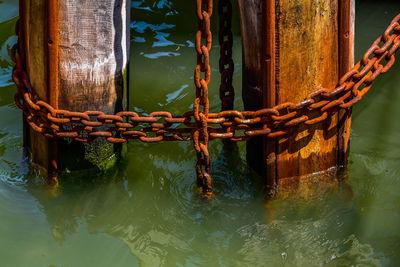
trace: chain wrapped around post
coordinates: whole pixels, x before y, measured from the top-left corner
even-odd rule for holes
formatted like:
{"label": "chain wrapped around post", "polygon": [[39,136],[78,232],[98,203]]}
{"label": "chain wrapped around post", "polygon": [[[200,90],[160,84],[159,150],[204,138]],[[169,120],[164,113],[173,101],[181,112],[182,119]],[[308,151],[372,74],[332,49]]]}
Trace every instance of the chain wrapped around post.
{"label": "chain wrapped around post", "polygon": [[[222,37],[221,53],[222,59],[220,64],[225,85],[221,85],[223,99],[223,111],[216,113],[209,113],[208,87],[211,73],[209,62],[209,53],[211,49],[212,37],[210,29],[210,19],[213,7],[213,0],[197,0],[197,15],[199,26],[196,36],[197,65],[195,69],[194,80],[196,88],[196,97],[193,107],[193,111],[189,111],[180,116],[173,116],[170,112],[164,111],[153,112],[148,115],[140,115],[136,112],[126,111],[111,115],[98,111],[77,112],[57,109],[40,99],[35,93],[24,65],[23,53],[24,49],[21,37],[11,50],[11,59],[16,64],[11,75],[18,88],[14,98],[17,106],[23,111],[26,120],[32,129],[48,138],[67,138],[80,142],[89,142],[101,136],[111,143],[124,143],[131,139],[135,139],[149,143],[165,141],[182,141],[193,140],[198,159],[196,167],[198,178],[198,184],[206,195],[211,195],[210,161],[208,151],[208,140],[220,138],[234,142],[246,141],[255,136],[264,136],[270,138],[286,136],[290,128],[302,124],[311,125],[323,122],[333,114],[342,109],[349,109],[363,97],[370,89],[374,80],[380,75],[385,73],[394,65],[396,52],[400,49],[400,14],[396,16],[382,35],[375,41],[362,58],[350,71],[343,75],[334,88],[320,88],[310,94],[300,103],[283,103],[274,107],[253,111],[224,110],[228,107],[233,107],[233,88],[230,81],[233,71],[233,63],[231,59],[231,32],[223,29],[230,27],[230,0],[221,0],[221,6],[227,5],[226,15],[222,15],[223,24],[221,36],[227,36],[227,40]],[[16,31],[20,36],[19,22]],[[203,37],[206,45],[200,44]],[[206,4],[206,12],[201,8]],[[199,77],[204,73],[204,78]]]}
{"label": "chain wrapped around post", "polygon": [[235,94],[233,84],[234,63],[232,57],[233,37],[232,30],[232,7],[231,0],[219,0],[218,4],[219,22],[219,36],[220,52],[219,67],[219,71],[221,75],[221,82],[219,91],[221,103],[221,111],[229,110],[233,110],[234,106],[234,102]]}
{"label": "chain wrapped around post", "polygon": [[[198,187],[202,188],[204,195],[209,195],[212,193],[212,189],[210,171],[210,161],[208,149],[209,136],[207,123],[209,111],[208,86],[209,82],[210,82],[211,70],[209,62],[209,54],[212,44],[212,35],[210,27],[210,20],[213,10],[213,0],[197,0],[196,5],[196,11],[198,22],[198,29],[196,34],[195,47],[197,54],[197,64],[194,75],[194,81],[196,89],[196,97],[193,106],[193,113],[197,127],[194,131],[193,136],[193,141],[197,156],[196,170]],[[203,2],[206,6],[206,10],[203,10]],[[205,44],[202,44],[202,38],[205,39]],[[200,77],[202,72],[204,73],[204,78]]]}
{"label": "chain wrapped around post", "polygon": [[[208,83],[210,78],[207,46],[211,47],[211,40],[204,46],[197,46],[199,64],[196,68],[195,79],[197,93],[193,112],[189,111],[180,116],[173,116],[170,112],[164,111],[153,112],[148,115],[142,116],[135,112],[127,111],[111,115],[98,111],[76,112],[56,109],[39,98],[35,93],[30,83],[28,75],[22,63],[19,44],[14,45],[11,51],[11,58],[16,64],[13,70],[13,79],[17,86],[18,90],[15,96],[16,105],[23,111],[30,126],[33,130],[49,138],[69,138],[81,142],[89,142],[98,137],[105,137],[110,143],[124,143],[131,139],[138,139],[143,142],[152,143],[164,141],[185,141],[193,139],[194,133],[205,132],[203,125],[208,127],[209,139],[226,139],[234,142],[239,141],[246,141],[255,136],[262,136],[271,137],[285,136],[290,128],[301,124],[310,125],[320,123],[339,110],[350,108],[362,98],[372,86],[373,81],[380,75],[385,73],[394,65],[396,52],[400,49],[400,13],[392,22],[383,35],[378,38],[367,51],[363,57],[349,72],[342,76],[337,85],[331,89],[321,88],[311,93],[302,101],[298,103],[283,103],[271,108],[262,109],[257,111],[245,111],[229,110],[216,113],[208,113],[208,89]],[[205,70],[205,79],[200,79],[200,70]],[[204,107],[203,111],[199,111],[200,105]],[[202,62],[203,57],[202,52],[206,61]],[[201,30],[197,35],[202,36]]]}

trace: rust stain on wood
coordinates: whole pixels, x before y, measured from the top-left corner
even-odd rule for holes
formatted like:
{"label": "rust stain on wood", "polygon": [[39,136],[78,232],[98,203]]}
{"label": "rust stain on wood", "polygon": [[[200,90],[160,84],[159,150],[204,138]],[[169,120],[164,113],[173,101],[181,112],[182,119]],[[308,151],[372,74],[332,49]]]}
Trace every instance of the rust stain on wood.
{"label": "rust stain on wood", "polygon": [[[25,52],[26,50],[25,61],[32,86],[35,88],[35,94],[42,99],[48,100],[47,93],[47,46],[46,35],[47,37],[46,26],[47,22],[46,15],[46,3],[42,0],[23,0],[22,4],[24,11],[22,20],[25,34]],[[36,151],[32,155],[32,161],[45,168],[46,170],[48,167],[48,143],[45,137],[31,130],[30,130],[28,147],[29,147],[31,151]]]}
{"label": "rust stain on wood", "polygon": [[[263,107],[273,107],[278,103],[277,84],[276,75],[279,71],[279,62],[277,54],[279,54],[279,50],[276,34],[279,30],[279,26],[276,22],[275,16],[277,7],[275,0],[262,1],[264,2],[263,11],[263,34],[264,40],[262,48],[266,56],[264,68],[265,72],[261,72],[264,81],[263,86]],[[276,163],[277,159],[277,155],[275,152],[278,148],[276,139],[268,139],[264,138],[262,146],[265,159],[264,165],[269,166],[264,170],[267,178],[266,183],[267,189],[269,194],[273,194],[274,190],[277,185],[277,171],[278,171]]]}
{"label": "rust stain on wood", "polygon": [[[281,0],[249,1],[239,0],[242,22],[243,50],[243,98],[246,109],[253,110],[262,107],[271,107],[277,104],[289,101],[295,103],[301,101],[310,93],[319,88],[330,88],[335,86],[339,76],[353,64],[353,54],[352,50],[354,39],[354,0]],[[277,139],[273,140],[264,138],[263,145],[263,162],[259,161],[261,141],[254,140],[248,143],[248,158],[250,164],[257,167],[259,172],[263,173],[268,187],[272,189],[276,188],[278,180],[289,179],[327,170],[346,163],[347,157],[351,113],[340,112],[329,120],[313,127],[301,126],[291,130],[288,138]],[[259,168],[260,163],[264,164],[265,168]],[[260,104],[260,89],[262,100]],[[353,9],[353,13],[348,12]],[[261,63],[257,60],[262,59]]]}
{"label": "rust stain on wood", "polygon": [[[58,109],[59,107],[59,81],[58,83],[59,69],[59,22],[58,14],[59,10],[59,4],[58,0],[47,0],[47,11],[46,15],[47,19],[47,52],[48,88],[47,86],[48,92],[47,93],[49,104]],[[48,140],[48,168],[47,166],[48,174],[48,178],[53,179],[57,178],[58,165],[58,155],[59,151],[58,146],[58,140]]]}
{"label": "rust stain on wood", "polygon": [[48,60],[47,64],[48,72],[48,91],[47,93],[49,102],[53,107],[58,108],[59,104],[58,101],[59,91],[58,84],[58,80],[59,66],[58,68],[59,60],[59,55],[58,51],[59,45],[59,24],[58,13],[59,9],[58,0],[48,0],[47,11],[47,16],[48,20],[47,25],[47,31],[48,35],[47,42],[47,46]]}
{"label": "rust stain on wood", "polygon": [[[290,101],[295,103],[300,101],[318,88],[330,88],[334,86],[339,77],[338,70],[338,30],[337,9],[338,5],[336,0],[280,0],[276,18],[279,25],[279,56],[279,72],[276,77],[279,84],[277,95],[278,104]],[[291,129],[288,145],[284,145],[285,139],[278,140],[277,173],[277,178],[300,176],[328,169],[337,163],[336,153],[337,147],[337,135],[327,136],[326,129],[336,128],[337,118],[333,116],[330,121],[324,122],[321,129],[302,126]]]}
{"label": "rust stain on wood", "polygon": [[[355,25],[355,0],[340,0],[339,5],[339,20],[340,24],[339,35],[339,42],[340,64],[339,74],[342,76],[352,68],[354,64],[354,47]],[[343,170],[346,171],[347,167],[347,160],[349,151],[349,147],[351,123],[351,118],[352,110],[340,111],[338,114],[340,120],[344,120],[343,125],[339,125],[340,127],[338,131],[338,140],[339,144],[338,149],[338,163],[344,166]]]}

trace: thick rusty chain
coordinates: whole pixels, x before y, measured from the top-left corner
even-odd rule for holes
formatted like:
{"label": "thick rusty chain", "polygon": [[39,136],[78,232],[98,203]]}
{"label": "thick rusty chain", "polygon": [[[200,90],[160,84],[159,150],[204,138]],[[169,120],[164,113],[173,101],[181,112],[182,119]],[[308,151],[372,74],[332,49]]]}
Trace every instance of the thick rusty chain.
{"label": "thick rusty chain", "polygon": [[[345,109],[349,108],[359,101],[371,87],[374,80],[381,74],[385,73],[393,66],[395,59],[394,55],[400,48],[400,14],[392,22],[383,35],[376,40],[363,57],[354,67],[340,79],[338,84],[335,88],[329,89],[321,88],[310,94],[300,103],[284,103],[271,108],[263,109],[256,111],[224,111],[217,113],[209,113],[207,122],[210,139],[221,138],[237,141],[247,140],[254,136],[263,135],[270,137],[285,136],[289,128],[301,124],[311,125],[324,121],[329,113],[333,113],[340,109]],[[138,139],[144,142],[176,141],[184,141],[192,139],[192,132],[198,129],[193,110],[175,118],[171,113],[165,111],[155,112],[145,116],[141,116],[134,112],[123,112],[113,115],[107,115],[99,111],[74,112],[55,109],[45,102],[38,99],[31,87],[27,73],[22,67],[20,56],[18,52],[18,44],[12,48],[12,58],[16,65],[13,71],[13,78],[18,88],[15,98],[17,106],[23,110],[31,127],[36,131],[50,138],[72,138],[78,141],[88,142],[97,137],[106,137],[109,142],[116,143],[122,143],[132,139]],[[238,135],[237,130],[241,130],[242,134]],[[385,66],[381,63],[386,60]],[[263,126],[252,127],[259,124]]]}
{"label": "thick rusty chain", "polygon": [[[207,11],[202,11],[203,0],[197,0],[197,15],[199,22],[199,30],[196,35],[196,47],[198,62],[195,73],[196,96],[193,111],[189,111],[181,116],[174,116],[170,113],[165,111],[154,112],[148,115],[142,116],[135,112],[128,111],[120,112],[114,115],[108,115],[98,111],[75,112],[55,109],[47,103],[39,99],[30,84],[28,75],[24,68],[21,53],[24,46],[19,37],[19,44],[14,45],[11,51],[12,60],[16,63],[12,74],[18,90],[15,96],[16,105],[22,110],[31,128],[49,138],[70,138],[76,141],[89,142],[98,137],[105,137],[108,142],[117,143],[123,143],[131,139],[138,139],[144,142],[177,141],[193,140],[196,151],[199,158],[197,169],[199,176],[199,184],[206,192],[211,190],[209,171],[209,157],[207,148],[208,140],[220,138],[232,141],[245,141],[254,136],[277,137],[286,135],[291,127],[303,124],[310,125],[319,123],[325,120],[340,109],[348,109],[356,103],[370,90],[372,83],[379,75],[387,72],[393,65],[395,61],[395,53],[400,49],[400,14],[393,20],[382,36],[377,39],[367,51],[360,62],[340,79],[336,87],[329,89],[321,88],[310,94],[300,103],[284,103],[271,108],[263,109],[256,111],[243,111],[229,110],[216,113],[209,113],[208,90],[208,84],[210,79],[209,52],[211,47],[210,16],[212,12],[212,0],[204,1],[207,5]],[[201,38],[206,38],[206,44],[201,46]],[[200,72],[205,72],[205,78],[200,78]]]}
{"label": "thick rusty chain", "polygon": [[229,110],[233,110],[234,106],[234,101],[235,95],[234,88],[232,83],[233,79],[234,67],[234,63],[232,57],[233,35],[231,30],[232,20],[232,7],[231,0],[219,0],[218,4],[219,22],[219,36],[220,52],[219,67],[219,71],[221,75],[221,82],[219,91],[220,95],[221,105],[221,111]]}
{"label": "thick rusty chain", "polygon": [[[196,97],[193,106],[193,113],[196,125],[196,128],[193,132],[193,140],[194,146],[197,156],[196,168],[198,188],[202,188],[204,194],[210,194],[212,190],[210,172],[210,159],[208,149],[209,136],[208,129],[209,104],[208,91],[208,86],[210,81],[211,71],[209,60],[209,55],[212,45],[212,35],[210,27],[210,20],[213,10],[213,0],[196,0],[196,11],[198,22],[198,29],[196,34],[195,47],[197,54],[197,63],[194,75],[194,81],[196,89]],[[206,10],[203,10],[203,3],[206,4]],[[202,44],[202,38],[205,39],[205,44]],[[202,72],[204,73],[204,78],[200,77]]]}

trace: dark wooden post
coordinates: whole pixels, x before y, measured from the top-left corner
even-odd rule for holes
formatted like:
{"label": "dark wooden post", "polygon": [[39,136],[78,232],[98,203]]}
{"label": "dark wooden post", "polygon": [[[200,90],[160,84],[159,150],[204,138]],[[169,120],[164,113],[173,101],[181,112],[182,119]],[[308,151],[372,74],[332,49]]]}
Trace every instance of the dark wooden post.
{"label": "dark wooden post", "polygon": [[[24,43],[25,64],[36,96],[49,103],[55,108],[81,112],[89,110],[99,110],[107,114],[112,114],[127,108],[127,99],[126,95],[128,90],[127,69],[129,59],[130,31],[130,2],[126,0],[20,0],[21,21]],[[26,138],[28,147],[32,154],[32,161],[47,170],[64,169],[80,169],[96,167],[104,168],[113,158],[114,153],[120,148],[102,140],[89,144],[81,144],[61,140],[57,141],[50,140],[32,131],[28,131]]]}
{"label": "dark wooden post", "polygon": [[[239,0],[243,42],[244,65],[243,70],[243,98],[247,111],[270,107],[286,102],[299,103],[310,93],[320,88],[331,88],[335,86],[340,76],[349,70],[353,63],[354,23],[354,0]],[[290,130],[289,137],[272,139],[262,138],[253,140],[248,143],[248,161],[264,176],[271,195],[275,193],[276,189],[293,191],[310,181],[310,174],[319,173],[320,177],[325,177],[322,173],[334,173],[342,166],[346,166],[350,130],[351,112],[339,112],[328,120],[313,127],[300,126]]]}

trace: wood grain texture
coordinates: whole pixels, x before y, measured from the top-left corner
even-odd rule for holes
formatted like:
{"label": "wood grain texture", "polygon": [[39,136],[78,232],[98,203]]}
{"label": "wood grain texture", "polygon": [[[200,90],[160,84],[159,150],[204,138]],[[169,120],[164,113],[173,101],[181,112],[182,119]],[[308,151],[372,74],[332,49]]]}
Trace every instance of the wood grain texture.
{"label": "wood grain texture", "polygon": [[[264,8],[265,2],[273,2],[269,0],[265,1],[255,0],[238,0],[239,11],[241,19],[240,21],[242,37],[242,97],[245,110],[258,110],[264,107],[266,99],[263,94],[263,89],[267,86],[266,83],[274,85],[274,79],[275,75],[263,75],[262,70],[267,69],[275,73],[274,64],[274,47],[268,46],[270,53],[267,55],[263,53],[267,50],[267,42],[263,42],[271,31],[264,29],[262,25],[266,25],[263,20],[267,18],[266,14],[272,10]],[[263,142],[263,137],[255,137],[246,143],[247,151],[246,157],[249,165],[260,173],[265,173],[264,151],[262,150]],[[268,44],[274,46],[274,40]],[[268,40],[273,39],[273,36],[269,36]],[[267,81],[268,77],[273,79]]]}
{"label": "wood grain texture", "polygon": [[[259,97],[262,99],[261,107],[269,107],[286,102],[298,102],[302,100],[310,93],[319,88],[330,88],[334,87],[344,67],[348,68],[353,62],[353,54],[352,49],[354,41],[353,32],[346,32],[347,39],[343,41],[340,34],[343,29],[351,27],[351,22],[345,26],[339,21],[348,20],[351,13],[343,17],[344,8],[340,5],[344,2],[354,8],[354,1],[328,0],[290,0],[238,1],[241,8],[244,68],[243,97],[246,109],[252,110],[260,107]],[[260,154],[260,143],[248,146],[248,154],[254,154],[256,157],[249,157],[253,162],[248,162],[253,166],[262,163],[265,167],[258,169],[266,179],[266,183],[269,188],[275,189],[277,185],[292,184],[288,188],[294,189],[299,182],[299,177],[309,177],[310,174],[323,172],[344,164],[347,160],[348,140],[350,129],[350,114],[339,113],[322,124],[311,127],[302,126],[291,129],[288,138],[274,139],[264,139],[263,144],[264,149]],[[259,65],[254,64],[260,57],[262,61]],[[262,152],[262,161],[258,160]],[[345,48],[339,49],[346,42]],[[262,20],[258,17],[263,14]]]}
{"label": "wood grain texture", "polygon": [[[339,73],[341,77],[352,68],[354,64],[355,17],[355,0],[340,0],[339,5],[339,13],[340,11],[339,20],[340,24],[339,41],[340,65]],[[350,135],[351,125],[351,119],[352,109],[339,112],[339,121],[343,121],[343,125],[340,125],[338,132],[339,149],[338,150],[338,163],[343,166],[342,171],[347,173],[347,160],[349,152]]]}
{"label": "wood grain texture", "polygon": [[[44,0],[24,0],[22,3],[24,12],[23,13],[23,21],[25,45],[25,62],[32,86],[35,90],[36,95],[42,99],[47,99],[47,61],[46,38],[47,35],[46,28],[47,21],[46,16],[46,5]],[[41,166],[45,169],[47,169],[49,160],[48,153],[48,143],[45,137],[31,130],[24,133],[30,135],[27,139],[29,143],[27,145],[30,150],[33,151],[31,160],[39,166]]]}
{"label": "wood grain texture", "polygon": [[[127,67],[129,59],[130,34],[130,2],[126,0],[22,0],[25,34],[26,63],[31,82],[37,96],[60,109],[67,109],[73,111],[100,110],[108,114],[113,114],[127,108],[126,95],[128,90]],[[58,158],[63,164],[62,168],[75,169],[93,167],[93,161],[108,160],[117,149],[114,145],[103,142],[87,145],[69,143],[65,141],[54,142],[30,131],[29,145],[32,155],[32,161],[49,170],[53,158]]]}
{"label": "wood grain texture", "polygon": [[60,5],[60,13],[59,18],[60,32],[59,77],[60,89],[59,104],[62,109],[73,109],[74,111],[99,110],[109,114],[122,110],[122,97],[128,86],[123,74],[126,69],[129,56],[129,18],[130,6],[128,0],[61,0]]}
{"label": "wood grain texture", "polygon": [[[261,74],[264,78],[263,89],[263,107],[272,107],[278,104],[277,77],[279,70],[277,67],[279,63],[278,61],[279,49],[277,40],[278,36],[276,35],[279,25],[276,20],[276,10],[278,7],[275,2],[275,0],[268,0],[263,2],[264,4],[262,8],[264,17],[263,20],[263,35],[265,38],[263,50],[265,51],[266,57],[264,68],[262,69]],[[276,139],[266,138],[261,138],[259,142],[261,149],[260,150],[262,154],[261,160],[261,164],[266,167],[261,170],[264,174],[267,194],[271,196],[275,195],[275,189],[277,184],[278,178],[277,158],[278,154],[274,152],[278,149]]]}
{"label": "wood grain texture", "polygon": [[262,21],[263,17],[262,8],[262,1],[258,0],[238,0],[239,4],[239,9],[241,18],[247,18],[241,20],[242,41],[243,47],[243,73],[242,96],[244,104],[246,110],[256,110],[262,108],[263,103],[262,92],[263,76],[259,74],[263,64],[263,50],[259,48],[263,47],[262,28]]}
{"label": "wood grain texture", "polygon": [[[279,26],[277,35],[279,48],[278,61],[277,66],[279,70],[276,74],[277,84],[277,103],[292,102],[296,103],[301,101],[310,93],[319,88],[331,88],[335,86],[339,77],[338,30],[338,0],[279,0],[279,7],[276,11],[276,22]],[[337,165],[337,155],[336,151],[338,146],[336,131],[337,117],[335,116],[321,124],[313,127],[303,126],[291,128],[288,139],[278,139],[277,172],[278,179],[290,177],[297,177],[321,171]]]}

